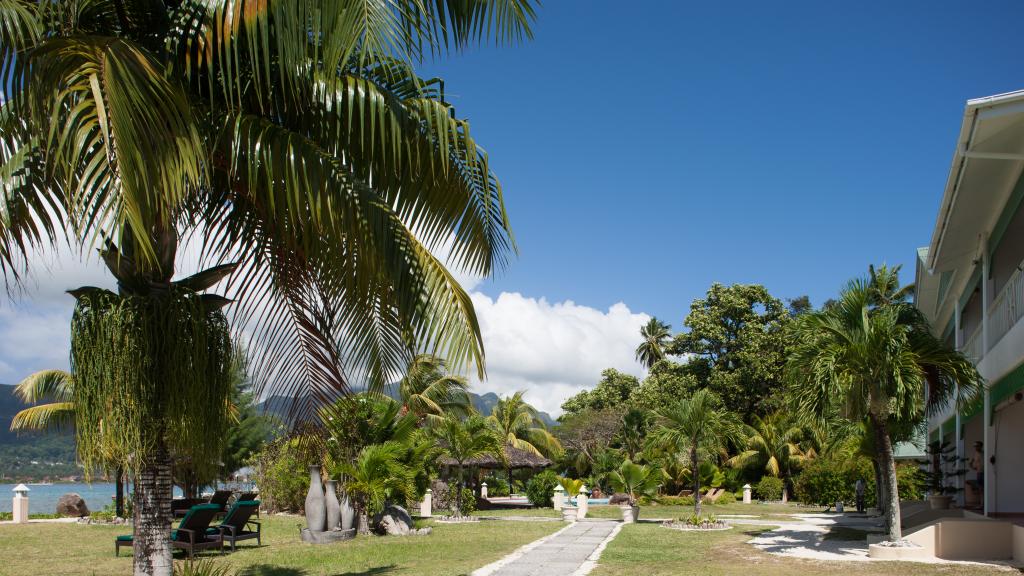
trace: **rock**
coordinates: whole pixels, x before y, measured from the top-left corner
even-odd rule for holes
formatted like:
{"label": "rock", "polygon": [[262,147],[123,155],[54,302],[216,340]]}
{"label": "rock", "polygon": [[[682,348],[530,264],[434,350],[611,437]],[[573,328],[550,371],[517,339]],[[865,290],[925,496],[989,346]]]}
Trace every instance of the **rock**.
{"label": "rock", "polygon": [[625,504],[629,504],[629,495],[622,493],[614,493],[609,500],[609,505]]}
{"label": "rock", "polygon": [[432,527],[427,527],[416,530],[415,529],[412,533],[416,535],[427,535],[431,534],[432,530]]}
{"label": "rock", "polygon": [[68,493],[60,497],[56,506],[56,514],[61,516],[76,517],[85,517],[91,514],[84,499],[78,493]]}
{"label": "rock", "polygon": [[378,514],[374,518],[373,524],[378,532],[388,535],[406,535],[411,533],[414,529],[414,525],[411,516],[403,507],[396,505],[388,505]]}

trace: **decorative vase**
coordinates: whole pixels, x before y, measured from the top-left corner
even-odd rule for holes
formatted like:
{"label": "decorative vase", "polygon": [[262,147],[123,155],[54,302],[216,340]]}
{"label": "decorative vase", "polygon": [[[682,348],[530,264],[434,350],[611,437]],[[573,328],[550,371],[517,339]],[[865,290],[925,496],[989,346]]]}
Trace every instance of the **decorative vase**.
{"label": "decorative vase", "polygon": [[356,513],[348,494],[343,491],[340,503],[341,517],[341,530],[347,530],[353,528],[355,523]]}
{"label": "decorative vase", "polygon": [[320,476],[320,468],[317,464],[309,467],[310,475],[310,485],[305,502],[305,514],[307,522],[307,528],[312,532],[323,532],[325,528],[325,503],[324,492]]}
{"label": "decorative vase", "polygon": [[336,480],[326,480],[326,530],[333,530],[338,529],[341,523],[341,510],[337,495]]}

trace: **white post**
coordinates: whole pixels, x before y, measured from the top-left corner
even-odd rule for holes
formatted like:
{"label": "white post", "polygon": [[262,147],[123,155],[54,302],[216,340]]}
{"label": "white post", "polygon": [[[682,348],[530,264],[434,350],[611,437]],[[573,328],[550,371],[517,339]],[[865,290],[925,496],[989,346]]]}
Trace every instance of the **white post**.
{"label": "white post", "polygon": [[558,483],[554,489],[552,500],[553,500],[553,510],[561,510],[565,505],[565,492],[563,487]]}
{"label": "white post", "polygon": [[743,504],[750,504],[752,501],[752,486],[748,483],[743,486]]}
{"label": "white post", "polygon": [[[992,416],[991,395],[989,387],[986,382],[984,391],[983,438],[984,442],[983,449],[983,468],[984,472],[983,487],[983,514],[988,516],[995,511],[994,487],[995,483],[995,469],[991,462],[993,454],[992,449],[995,435],[992,426]],[[990,261],[987,237],[983,237],[981,242],[982,254],[982,269],[981,282],[982,304],[982,351],[978,363],[989,353],[989,313],[990,299],[989,294],[990,284],[989,280],[990,268]]]}
{"label": "white post", "polygon": [[588,509],[588,496],[585,484],[580,489],[577,499],[577,504],[578,510],[576,519],[581,520],[586,517]]}
{"label": "white post", "polygon": [[[954,435],[956,462],[956,467],[959,468],[961,462],[965,461],[965,448],[962,436],[961,414],[957,404],[959,396],[959,386],[957,382],[953,405],[955,412],[955,431]],[[961,310],[959,300],[956,300],[954,310],[954,348],[959,351],[963,349],[960,336],[961,328]],[[955,479],[955,484],[958,489],[955,497],[960,506],[964,505],[966,500],[965,491],[965,474],[958,474]]]}
{"label": "white post", "polygon": [[481,485],[481,498],[483,499],[487,499],[488,497],[488,489],[487,484],[488,483],[484,482]]}
{"label": "white post", "polygon": [[420,516],[423,517],[428,517],[428,518],[432,516],[432,491],[429,487],[425,493],[423,499],[420,504]]}
{"label": "white post", "polygon": [[28,523],[29,519],[29,500],[28,496],[29,488],[22,484],[20,484],[12,490],[15,494],[12,507],[12,518],[15,523]]}

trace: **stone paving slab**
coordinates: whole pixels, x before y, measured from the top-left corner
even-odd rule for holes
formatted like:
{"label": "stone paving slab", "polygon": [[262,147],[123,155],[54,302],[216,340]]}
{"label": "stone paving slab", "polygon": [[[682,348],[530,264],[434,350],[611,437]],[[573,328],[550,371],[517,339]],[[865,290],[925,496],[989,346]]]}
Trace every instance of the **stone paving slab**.
{"label": "stone paving slab", "polygon": [[490,574],[494,576],[569,576],[581,570],[595,552],[612,534],[619,522],[615,521],[603,521],[601,522],[577,522],[515,559]]}

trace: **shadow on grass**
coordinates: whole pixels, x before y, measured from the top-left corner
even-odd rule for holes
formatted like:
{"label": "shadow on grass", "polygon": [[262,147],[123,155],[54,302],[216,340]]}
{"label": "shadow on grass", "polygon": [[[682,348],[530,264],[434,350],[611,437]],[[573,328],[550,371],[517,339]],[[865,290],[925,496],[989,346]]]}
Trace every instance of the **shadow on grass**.
{"label": "shadow on grass", "polygon": [[[239,576],[311,576],[307,570],[302,569],[263,564],[251,566],[240,572]],[[346,572],[334,574],[333,576],[376,576],[390,573],[396,569],[396,565],[390,565],[371,568],[367,570]]]}

